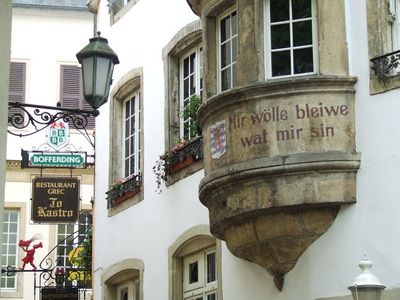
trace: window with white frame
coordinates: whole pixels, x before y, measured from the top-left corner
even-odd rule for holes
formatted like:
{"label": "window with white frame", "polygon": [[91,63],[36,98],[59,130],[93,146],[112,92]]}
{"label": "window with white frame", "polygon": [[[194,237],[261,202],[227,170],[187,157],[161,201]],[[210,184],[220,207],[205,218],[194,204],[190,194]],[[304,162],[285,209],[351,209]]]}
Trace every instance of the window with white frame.
{"label": "window with white frame", "polygon": [[124,110],[123,114],[124,118],[124,134],[123,147],[124,151],[123,158],[124,176],[125,178],[131,176],[139,174],[140,166],[140,157],[141,153],[140,144],[140,131],[141,133],[140,122],[141,109],[140,102],[140,97],[139,93],[135,93],[135,94],[127,98],[124,103]]}
{"label": "window with white frame", "polygon": [[316,69],[317,53],[316,48],[317,44],[316,21],[315,17],[316,13],[315,0],[265,0],[266,38],[267,60],[268,64],[266,68],[269,77],[281,77],[315,73]]}
{"label": "window with white frame", "polygon": [[222,15],[218,20],[217,32],[218,38],[218,50],[219,54],[218,67],[219,90],[224,91],[230,89],[234,87],[236,83],[236,68],[237,46],[238,42],[237,19],[237,12],[234,10]]}
{"label": "window with white frame", "polygon": [[[2,268],[7,268],[7,266],[17,266],[18,262],[18,252],[19,230],[19,211],[15,210],[4,209],[3,229]],[[17,288],[17,275],[15,274],[13,275],[1,276],[1,282],[0,286],[3,291],[15,291]]]}
{"label": "window with white frame", "polygon": [[[183,108],[187,107],[190,103],[192,96],[197,95],[202,96],[203,78],[203,72],[202,49],[201,45],[196,47],[187,53],[188,54],[182,56],[180,60],[180,107]],[[193,138],[190,128],[192,121],[191,117],[184,116],[181,112],[180,117],[180,138],[183,139],[189,140]]]}
{"label": "window with white frame", "polygon": [[390,3],[390,11],[389,20],[391,27],[392,52],[393,51],[395,51],[400,50],[400,0],[390,0],[389,5]]}
{"label": "window with white frame", "polygon": [[183,257],[183,300],[217,300],[217,283],[216,260],[216,255],[215,248],[213,248]]}
{"label": "window with white frame", "polygon": [[126,282],[126,283],[121,284],[117,287],[118,291],[118,300],[139,300],[140,294],[140,283],[138,278],[135,280]]}
{"label": "window with white frame", "polygon": [[57,240],[56,238],[57,244],[57,263],[62,266],[71,266],[71,263],[68,258],[68,254],[72,251],[74,244],[74,237],[73,233],[76,231],[74,224],[58,224],[57,227]]}

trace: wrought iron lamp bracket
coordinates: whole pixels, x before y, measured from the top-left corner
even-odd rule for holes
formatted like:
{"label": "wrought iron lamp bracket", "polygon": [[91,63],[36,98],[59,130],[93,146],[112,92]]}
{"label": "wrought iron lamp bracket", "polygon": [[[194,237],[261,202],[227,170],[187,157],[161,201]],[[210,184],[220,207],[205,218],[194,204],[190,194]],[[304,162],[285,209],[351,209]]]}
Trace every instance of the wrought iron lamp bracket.
{"label": "wrought iron lamp bracket", "polygon": [[[6,131],[15,136],[24,137],[32,135],[45,129],[55,122],[61,120],[71,125],[84,136],[89,143],[94,147],[94,142],[88,132],[87,133],[88,118],[92,116],[95,117],[99,115],[99,111],[97,109],[91,110],[85,110],[64,108],[58,103],[57,107],[15,102],[9,102],[8,109],[9,113],[8,118],[8,125],[16,129],[20,129],[16,132],[9,129]],[[31,129],[33,130],[23,131],[25,129]]]}

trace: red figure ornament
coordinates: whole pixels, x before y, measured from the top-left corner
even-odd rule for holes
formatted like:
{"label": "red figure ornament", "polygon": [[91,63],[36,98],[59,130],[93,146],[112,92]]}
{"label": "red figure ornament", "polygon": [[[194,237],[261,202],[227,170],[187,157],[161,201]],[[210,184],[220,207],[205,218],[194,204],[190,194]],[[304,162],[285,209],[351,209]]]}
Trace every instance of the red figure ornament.
{"label": "red figure ornament", "polygon": [[27,263],[28,265],[28,263],[32,266],[33,270],[36,270],[37,268],[34,263],[34,255],[37,248],[41,248],[43,247],[42,242],[33,245],[32,248],[29,248],[32,242],[40,239],[39,235],[35,235],[29,240],[20,240],[18,245],[19,245],[26,254],[24,258],[21,259],[23,263],[22,267],[18,268],[24,270]]}

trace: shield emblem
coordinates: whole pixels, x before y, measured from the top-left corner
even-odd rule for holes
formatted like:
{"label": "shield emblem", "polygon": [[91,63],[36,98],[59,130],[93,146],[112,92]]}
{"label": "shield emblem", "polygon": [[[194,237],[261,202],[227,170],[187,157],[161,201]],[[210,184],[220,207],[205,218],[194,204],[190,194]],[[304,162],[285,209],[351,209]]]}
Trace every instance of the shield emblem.
{"label": "shield emblem", "polygon": [[69,135],[69,131],[68,124],[63,122],[64,121],[57,121],[59,122],[55,122],[50,125],[49,130],[47,137],[47,142],[50,146],[54,148],[59,149],[66,145],[68,141]]}
{"label": "shield emblem", "polygon": [[216,123],[212,126],[211,127],[211,155],[212,159],[217,159],[219,158],[226,153],[227,144],[226,143],[226,131],[225,120],[223,120]]}

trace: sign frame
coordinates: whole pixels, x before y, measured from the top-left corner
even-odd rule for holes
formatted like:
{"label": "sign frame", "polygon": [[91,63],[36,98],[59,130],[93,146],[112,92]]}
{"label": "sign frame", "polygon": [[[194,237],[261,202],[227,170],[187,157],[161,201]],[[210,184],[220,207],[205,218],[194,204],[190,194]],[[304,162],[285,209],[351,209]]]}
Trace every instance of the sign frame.
{"label": "sign frame", "polygon": [[79,217],[80,199],[80,180],[76,177],[36,177],[32,179],[31,217],[31,220],[35,223],[48,223],[52,224],[57,223],[76,223]]}

